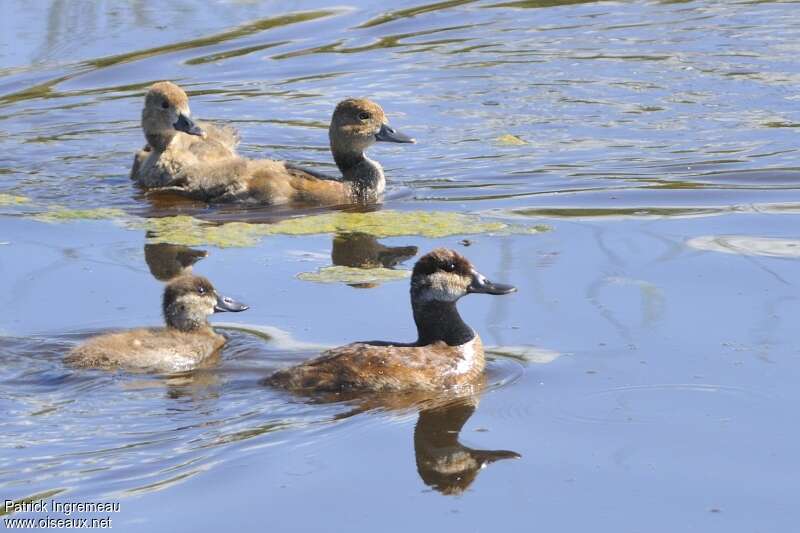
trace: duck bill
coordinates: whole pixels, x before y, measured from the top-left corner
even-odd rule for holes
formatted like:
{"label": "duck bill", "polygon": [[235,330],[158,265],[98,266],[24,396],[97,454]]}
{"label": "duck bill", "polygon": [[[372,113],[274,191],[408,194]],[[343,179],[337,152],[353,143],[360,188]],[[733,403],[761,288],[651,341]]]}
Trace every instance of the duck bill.
{"label": "duck bill", "polygon": [[248,306],[235,300],[231,298],[222,296],[218,294],[216,296],[217,300],[214,309],[215,312],[240,312],[248,309]]}
{"label": "duck bill", "polygon": [[493,283],[480,273],[474,270],[473,273],[472,281],[467,290],[468,293],[479,293],[495,295],[503,295],[516,292],[516,287],[507,284]]}
{"label": "duck bill", "polygon": [[375,136],[376,141],[400,143],[416,143],[415,139],[395,130],[395,129],[386,124],[382,124],[381,128]]}
{"label": "duck bill", "polygon": [[176,130],[181,131],[190,135],[199,136],[203,136],[203,130],[190,118],[186,114],[180,113],[177,121],[172,125]]}

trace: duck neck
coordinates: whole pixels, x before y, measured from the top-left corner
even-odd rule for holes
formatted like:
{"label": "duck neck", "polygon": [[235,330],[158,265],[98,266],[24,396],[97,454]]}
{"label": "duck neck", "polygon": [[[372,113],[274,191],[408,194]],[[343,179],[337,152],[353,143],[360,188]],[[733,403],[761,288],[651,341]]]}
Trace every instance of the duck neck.
{"label": "duck neck", "polygon": [[165,319],[167,327],[185,332],[191,332],[209,328],[205,314],[188,312],[186,309],[172,309],[170,306],[165,313]]}
{"label": "duck neck", "polygon": [[424,346],[441,340],[450,346],[458,346],[466,343],[475,338],[475,332],[463,321],[458,312],[455,301],[449,302],[436,300],[426,301],[415,300],[412,292],[412,306],[414,319],[418,330],[418,336],[417,345]]}
{"label": "duck neck", "polygon": [[363,151],[342,151],[332,144],[333,157],[345,181],[350,183],[355,197],[364,198],[377,196],[385,190],[385,179],[383,170],[380,164],[368,158]]}
{"label": "duck neck", "polygon": [[147,142],[151,148],[158,152],[164,152],[172,141],[177,133],[178,132],[160,132],[156,133],[146,133],[145,135]]}

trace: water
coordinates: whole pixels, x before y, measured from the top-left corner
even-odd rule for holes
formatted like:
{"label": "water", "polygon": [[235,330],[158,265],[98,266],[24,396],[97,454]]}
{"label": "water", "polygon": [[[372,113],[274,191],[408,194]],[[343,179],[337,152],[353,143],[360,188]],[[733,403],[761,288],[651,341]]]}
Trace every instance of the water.
{"label": "water", "polygon": [[[81,3],[7,1],[0,29],[0,326],[3,364],[0,373],[0,497],[121,502],[114,529],[201,530],[224,527],[277,530],[664,531],[789,531],[794,527],[798,434],[793,428],[800,360],[793,318],[800,313],[797,266],[800,179],[797,150],[800,11],[795,1],[541,1],[414,4],[280,2]],[[195,117],[234,124],[242,132],[244,155],[284,158],[330,171],[325,127],[335,103],[346,96],[366,95],[382,103],[393,125],[419,140],[414,146],[376,146],[370,153],[385,166],[390,186],[382,210],[360,218],[316,209],[294,222],[281,210],[225,209],[155,200],[139,193],[127,179],[133,152],[144,144],[138,123],[144,88],[159,79],[173,79],[188,89]],[[440,245],[460,249],[490,278],[517,284],[518,294],[500,298],[472,296],[460,303],[464,317],[496,351],[479,397],[312,403],[258,384],[270,370],[312,356],[322,347],[367,338],[412,340],[414,332],[407,301],[408,246],[423,252]],[[61,363],[64,351],[92,332],[160,323],[158,302],[171,248],[153,246],[164,241],[209,252],[193,266],[225,292],[252,305],[221,329],[230,339],[217,365],[193,374],[159,376],[70,370]],[[346,269],[369,261],[389,269]],[[436,217],[421,224],[420,211]]]}

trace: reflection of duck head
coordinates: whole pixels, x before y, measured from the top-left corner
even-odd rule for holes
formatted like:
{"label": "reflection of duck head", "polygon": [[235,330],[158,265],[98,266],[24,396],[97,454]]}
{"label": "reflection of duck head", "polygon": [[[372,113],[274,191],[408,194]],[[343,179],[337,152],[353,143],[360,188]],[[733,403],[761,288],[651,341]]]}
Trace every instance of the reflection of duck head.
{"label": "reflection of duck head", "polygon": [[424,483],[443,494],[453,495],[462,493],[473,483],[479,471],[486,466],[496,461],[522,457],[515,452],[504,450],[477,450],[462,445],[458,440],[461,429],[475,410],[475,402],[467,400],[421,411],[415,428],[414,437],[417,470]]}
{"label": "reflection of duck head", "polygon": [[333,265],[361,268],[370,268],[381,267],[390,268],[416,255],[418,251],[417,246],[405,246],[393,247],[384,245],[378,241],[376,237],[365,233],[355,232],[351,233],[339,233],[334,237],[331,255]]}
{"label": "reflection of duck head", "polygon": [[207,257],[208,253],[204,250],[194,249],[187,246],[164,243],[157,243],[155,244],[145,244],[144,249],[145,259],[152,275],[159,281],[168,281],[180,276],[191,273],[193,265],[200,260]]}

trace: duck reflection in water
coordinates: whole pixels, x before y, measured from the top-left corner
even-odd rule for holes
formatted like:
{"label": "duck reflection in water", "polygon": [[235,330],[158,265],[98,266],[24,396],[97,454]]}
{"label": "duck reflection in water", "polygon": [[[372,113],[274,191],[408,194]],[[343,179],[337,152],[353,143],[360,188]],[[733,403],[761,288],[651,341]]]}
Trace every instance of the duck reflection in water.
{"label": "duck reflection in water", "polygon": [[[331,256],[333,265],[346,267],[366,269],[381,268],[392,268],[416,255],[418,251],[417,246],[387,246],[379,242],[375,236],[359,232],[344,232],[334,235]],[[350,283],[351,288],[376,288],[380,283],[370,282]]]}
{"label": "duck reflection in water", "polygon": [[364,393],[294,393],[303,401],[314,404],[324,404],[346,402],[354,407],[336,416],[336,421],[368,413],[393,413],[404,414],[417,410],[418,415],[413,434],[416,470],[425,485],[444,495],[460,495],[472,486],[481,470],[498,461],[522,458],[518,452],[502,449],[475,449],[461,443],[460,438],[462,430],[479,405],[481,394],[488,384],[483,379],[458,392],[450,391],[438,393],[418,391],[398,394]]}
{"label": "duck reflection in water", "polygon": [[[144,247],[145,260],[153,277],[157,280],[167,282],[182,275],[191,274],[193,265],[208,255],[207,251],[193,248],[183,245],[164,243],[147,243]],[[148,239],[153,234],[147,234]]]}
{"label": "duck reflection in water", "polygon": [[380,267],[391,268],[415,256],[419,249],[415,246],[387,246],[379,242],[375,236],[359,232],[346,232],[336,234],[333,240],[331,256],[334,265],[358,268],[375,268]]}
{"label": "duck reflection in water", "polygon": [[474,481],[481,469],[499,460],[520,458],[521,454],[506,450],[491,450],[473,449],[462,444],[459,439],[462,428],[475,411],[478,401],[477,396],[472,396],[443,406],[421,410],[414,431],[414,444],[417,470],[420,477],[424,483],[442,494],[451,495],[462,494]]}

